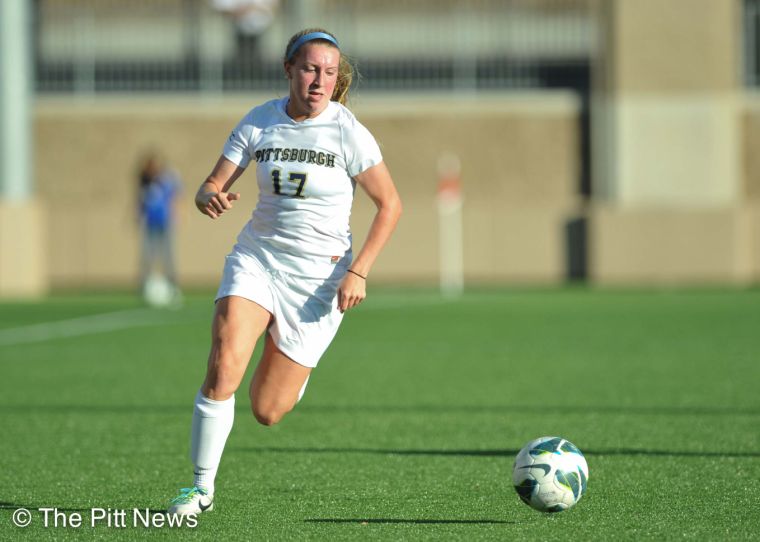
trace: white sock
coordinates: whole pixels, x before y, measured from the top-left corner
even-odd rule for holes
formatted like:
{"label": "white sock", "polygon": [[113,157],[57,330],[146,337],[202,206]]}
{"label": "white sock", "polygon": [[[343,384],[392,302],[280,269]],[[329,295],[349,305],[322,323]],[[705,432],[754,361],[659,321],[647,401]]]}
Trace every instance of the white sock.
{"label": "white sock", "polygon": [[235,399],[235,395],[224,401],[218,401],[207,398],[199,391],[196,395],[192,422],[191,443],[191,460],[194,466],[194,485],[210,494],[214,494],[214,482],[226,441],[233,425]]}

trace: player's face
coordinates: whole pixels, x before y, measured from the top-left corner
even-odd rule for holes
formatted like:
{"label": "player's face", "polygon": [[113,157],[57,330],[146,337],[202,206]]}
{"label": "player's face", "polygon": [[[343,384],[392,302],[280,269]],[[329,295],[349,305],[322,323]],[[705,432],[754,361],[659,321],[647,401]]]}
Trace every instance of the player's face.
{"label": "player's face", "polygon": [[318,116],[328,105],[336,84],[338,73],[340,53],[337,48],[322,43],[307,43],[300,48],[291,62],[285,64],[286,73],[290,83],[290,102],[288,106],[288,114],[295,120],[302,120]]}

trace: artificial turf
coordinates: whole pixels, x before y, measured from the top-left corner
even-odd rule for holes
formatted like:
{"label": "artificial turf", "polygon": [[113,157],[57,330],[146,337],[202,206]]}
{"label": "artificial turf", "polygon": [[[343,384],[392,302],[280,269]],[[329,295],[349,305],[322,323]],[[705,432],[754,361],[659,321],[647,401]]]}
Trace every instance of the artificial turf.
{"label": "artificial turf", "polygon": [[[134,508],[158,515],[177,490],[192,481],[188,453],[192,402],[203,376],[212,308],[211,294],[188,296],[179,310],[147,309],[129,295],[59,295],[38,303],[1,303],[0,313],[0,540],[156,538],[242,540],[660,540],[672,539],[748,540],[760,537],[760,291],[723,289],[614,291],[564,287],[557,289],[471,291],[458,299],[444,299],[429,290],[372,290],[364,305],[348,314],[337,337],[313,375],[303,402],[276,427],[258,427],[249,410],[246,384],[237,393],[236,421],[217,478],[216,511],[200,516],[197,528],[133,527]],[[525,442],[543,435],[565,436],[584,451],[591,471],[587,493],[573,510],[551,515],[535,512],[520,501],[511,485],[512,458]],[[43,526],[42,506],[83,517],[82,527]],[[89,524],[94,508],[126,510],[125,527]],[[20,506],[32,510],[32,524],[24,530],[13,525],[10,517]]]}

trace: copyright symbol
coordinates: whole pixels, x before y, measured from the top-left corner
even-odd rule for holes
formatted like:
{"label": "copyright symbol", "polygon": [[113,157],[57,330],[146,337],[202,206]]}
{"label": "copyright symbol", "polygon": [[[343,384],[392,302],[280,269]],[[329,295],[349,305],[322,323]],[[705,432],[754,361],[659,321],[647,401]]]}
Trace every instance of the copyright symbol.
{"label": "copyright symbol", "polygon": [[15,510],[12,516],[12,520],[14,524],[18,527],[22,528],[26,527],[30,524],[32,520],[32,516],[30,511],[24,508],[20,508]]}

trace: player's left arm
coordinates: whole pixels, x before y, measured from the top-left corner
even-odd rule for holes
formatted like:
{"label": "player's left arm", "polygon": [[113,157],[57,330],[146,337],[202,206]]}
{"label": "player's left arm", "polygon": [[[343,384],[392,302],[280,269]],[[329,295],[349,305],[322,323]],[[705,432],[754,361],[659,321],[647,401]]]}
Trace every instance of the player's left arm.
{"label": "player's left arm", "polygon": [[[365,241],[351,265],[351,270],[365,277],[369,275],[371,268],[379,254],[388,241],[397,224],[402,211],[402,206],[400,198],[388,169],[383,161],[354,176],[354,179],[375,204],[377,211],[371,225]],[[366,281],[354,273],[347,273],[338,289],[338,299],[340,311],[344,311],[357,305],[366,297]]]}

